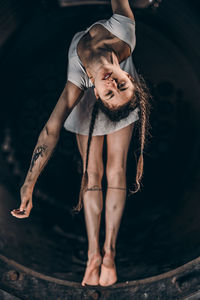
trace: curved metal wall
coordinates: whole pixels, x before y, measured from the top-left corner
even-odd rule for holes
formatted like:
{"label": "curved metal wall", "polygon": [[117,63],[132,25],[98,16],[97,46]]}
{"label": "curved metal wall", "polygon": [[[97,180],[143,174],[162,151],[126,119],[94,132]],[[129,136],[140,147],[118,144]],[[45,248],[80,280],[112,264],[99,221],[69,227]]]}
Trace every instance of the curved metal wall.
{"label": "curved metal wall", "polygon": [[[200,108],[199,103],[199,22],[194,8],[186,1],[163,1],[158,10],[135,10],[136,20],[137,45],[133,57],[137,70],[143,74],[149,85],[153,95],[151,120],[152,128],[152,137],[146,150],[145,159],[144,188],[132,198],[128,199],[118,239],[117,263],[119,282],[114,286],[107,289],[95,288],[83,289],[80,285],[86,263],[87,243],[82,213],[75,217],[71,215],[71,209],[77,200],[80,181],[81,164],[74,136],[62,130],[60,142],[54,155],[39,179],[34,196],[34,206],[30,218],[23,220],[14,219],[8,212],[19,205],[19,187],[23,181],[38,134],[48,117],[58,98],[66,79],[67,51],[70,41],[76,31],[86,27],[97,19],[109,17],[111,11],[108,6],[89,6],[36,10],[35,14],[10,43],[1,64],[1,97],[2,101],[0,139],[1,144],[0,169],[0,215],[0,259],[1,275],[0,288],[22,299],[51,299],[59,298],[64,299],[148,299],[182,299],[199,289],[199,202],[199,149]],[[129,187],[134,179],[134,152],[130,150],[128,168],[128,181]],[[103,222],[100,239],[102,244],[104,234]],[[131,149],[136,148],[136,140],[132,139]]]}

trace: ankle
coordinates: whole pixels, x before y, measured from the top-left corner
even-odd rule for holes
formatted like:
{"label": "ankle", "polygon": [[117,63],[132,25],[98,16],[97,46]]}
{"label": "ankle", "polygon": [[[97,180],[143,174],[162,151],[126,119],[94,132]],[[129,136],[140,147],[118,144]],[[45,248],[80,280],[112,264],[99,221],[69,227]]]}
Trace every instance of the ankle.
{"label": "ankle", "polygon": [[114,247],[110,246],[105,246],[104,244],[103,250],[104,251],[102,251],[104,256],[107,255],[108,256],[112,256],[114,258],[116,253],[116,249]]}
{"label": "ankle", "polygon": [[101,250],[98,249],[94,250],[90,251],[92,250],[88,250],[88,259],[98,256],[101,256],[100,251]]}

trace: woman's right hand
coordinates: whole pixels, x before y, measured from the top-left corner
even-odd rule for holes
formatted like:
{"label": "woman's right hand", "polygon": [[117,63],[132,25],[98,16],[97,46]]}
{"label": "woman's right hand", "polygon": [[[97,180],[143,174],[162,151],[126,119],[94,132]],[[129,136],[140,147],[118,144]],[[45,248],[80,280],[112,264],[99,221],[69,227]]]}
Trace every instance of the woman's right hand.
{"label": "woman's right hand", "polygon": [[21,199],[21,203],[20,208],[12,210],[11,213],[14,217],[21,218],[25,218],[29,217],[30,212],[33,206],[32,201],[33,187],[26,184],[25,184],[21,187],[20,191]]}

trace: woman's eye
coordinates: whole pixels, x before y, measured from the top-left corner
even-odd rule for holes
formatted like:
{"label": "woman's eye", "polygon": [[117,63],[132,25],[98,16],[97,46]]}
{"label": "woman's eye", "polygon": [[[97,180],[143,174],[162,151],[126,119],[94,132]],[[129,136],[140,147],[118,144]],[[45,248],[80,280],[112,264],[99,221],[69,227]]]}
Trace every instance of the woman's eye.
{"label": "woman's eye", "polygon": [[112,94],[112,91],[110,91],[106,93],[105,96],[108,96]]}
{"label": "woman's eye", "polygon": [[124,82],[122,82],[118,84],[118,87],[119,89],[125,86],[126,83]]}

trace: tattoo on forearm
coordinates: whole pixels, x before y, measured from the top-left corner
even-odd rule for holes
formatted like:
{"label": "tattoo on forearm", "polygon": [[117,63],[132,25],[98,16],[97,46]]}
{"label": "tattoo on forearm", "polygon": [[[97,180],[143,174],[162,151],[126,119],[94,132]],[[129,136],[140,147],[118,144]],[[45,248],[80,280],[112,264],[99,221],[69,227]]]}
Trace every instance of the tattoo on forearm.
{"label": "tattoo on forearm", "polygon": [[37,148],[34,153],[33,156],[31,163],[30,170],[31,173],[34,166],[36,161],[41,155],[42,158],[45,151],[46,151],[47,147],[46,145],[44,145],[37,147]]}

